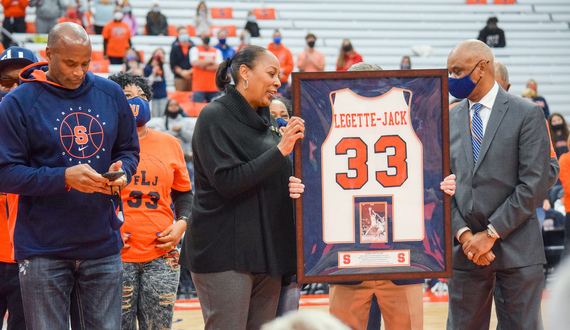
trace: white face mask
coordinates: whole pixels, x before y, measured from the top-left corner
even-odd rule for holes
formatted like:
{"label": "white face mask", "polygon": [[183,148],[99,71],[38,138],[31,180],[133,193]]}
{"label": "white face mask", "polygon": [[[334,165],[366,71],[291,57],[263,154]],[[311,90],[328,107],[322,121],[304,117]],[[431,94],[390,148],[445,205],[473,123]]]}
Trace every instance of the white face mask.
{"label": "white face mask", "polygon": [[122,12],[115,12],[113,15],[114,20],[118,21],[122,20],[122,19],[124,15]]}
{"label": "white face mask", "polygon": [[188,34],[186,33],[185,35],[184,33],[179,35],[179,41],[185,43],[190,41],[190,38]]}

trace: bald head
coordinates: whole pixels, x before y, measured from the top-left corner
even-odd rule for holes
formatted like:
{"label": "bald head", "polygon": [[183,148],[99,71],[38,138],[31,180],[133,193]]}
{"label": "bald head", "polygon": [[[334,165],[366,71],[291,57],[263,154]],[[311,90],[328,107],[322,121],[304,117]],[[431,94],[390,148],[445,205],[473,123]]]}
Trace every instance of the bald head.
{"label": "bald head", "polygon": [[459,44],[453,48],[449,55],[448,59],[454,56],[467,56],[475,58],[478,61],[488,61],[493,64],[494,60],[494,55],[490,47],[486,44],[478,40],[471,39],[473,40],[467,40]]}
{"label": "bald head", "polygon": [[83,82],[88,71],[91,60],[91,44],[88,36],[84,29],[78,24],[66,22],[58,24],[51,30],[48,36],[48,41],[46,49],[46,58],[48,62],[48,68],[47,76],[54,82],[69,89],[77,89]]}
{"label": "bald head", "polygon": [[507,68],[500,62],[499,61],[495,61],[495,79],[499,85],[501,85],[505,91],[508,91],[510,87],[509,76]]}
{"label": "bald head", "polygon": [[447,66],[450,78],[459,79],[469,75],[471,79],[476,85],[468,97],[472,101],[477,102],[491,90],[495,82],[494,55],[490,47],[478,40],[467,40],[453,48],[448,57]]}
{"label": "bald head", "polygon": [[60,46],[77,45],[82,45],[90,47],[90,40],[86,32],[83,27],[78,24],[69,22],[66,22],[58,24],[52,28],[48,35],[47,47],[54,49]]}

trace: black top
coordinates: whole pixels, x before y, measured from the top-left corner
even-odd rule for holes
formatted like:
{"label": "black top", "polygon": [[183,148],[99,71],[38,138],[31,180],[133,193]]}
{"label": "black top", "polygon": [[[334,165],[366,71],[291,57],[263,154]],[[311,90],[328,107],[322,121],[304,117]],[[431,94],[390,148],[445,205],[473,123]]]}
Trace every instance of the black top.
{"label": "black top", "polygon": [[146,26],[147,31],[147,35],[160,35],[158,34],[168,35],[168,25],[166,17],[160,13],[156,13],[150,12],[147,14],[146,21],[147,25]]}
{"label": "black top", "polygon": [[180,263],[194,272],[201,273],[241,270],[256,273],[267,273],[274,276],[287,276],[295,273],[295,233],[293,213],[294,206],[288,190],[289,177],[292,173],[291,158],[283,156],[277,147],[281,137],[276,133],[277,125],[267,106],[254,111],[249,104],[233,86],[229,85],[226,94],[204,108],[199,115],[193,136],[192,147],[194,151],[195,191],[191,217],[182,248]]}
{"label": "black top", "polygon": [[170,63],[171,69],[176,79],[177,78],[181,78],[181,76],[175,72],[176,65],[182,69],[187,70],[192,68],[189,57],[190,53],[190,49],[195,45],[191,44],[185,56],[181,46],[178,42],[175,42],[171,48],[170,57]]}
{"label": "black top", "polygon": [[258,37],[260,36],[258,24],[255,22],[247,22],[245,28],[245,29],[249,31],[251,35],[251,37]]}
{"label": "black top", "polygon": [[506,42],[504,32],[501,28],[490,28],[486,27],[480,31],[478,39],[479,40],[485,43],[490,47],[506,47]]}

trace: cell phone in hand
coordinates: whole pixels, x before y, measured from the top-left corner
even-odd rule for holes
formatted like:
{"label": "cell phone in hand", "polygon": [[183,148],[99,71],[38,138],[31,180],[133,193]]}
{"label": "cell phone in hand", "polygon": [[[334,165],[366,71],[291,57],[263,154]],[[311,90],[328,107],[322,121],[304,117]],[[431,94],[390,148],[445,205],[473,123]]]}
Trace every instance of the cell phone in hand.
{"label": "cell phone in hand", "polygon": [[114,181],[120,178],[121,176],[125,175],[125,172],[123,171],[117,171],[113,172],[107,172],[102,174],[103,177],[108,179],[110,181]]}

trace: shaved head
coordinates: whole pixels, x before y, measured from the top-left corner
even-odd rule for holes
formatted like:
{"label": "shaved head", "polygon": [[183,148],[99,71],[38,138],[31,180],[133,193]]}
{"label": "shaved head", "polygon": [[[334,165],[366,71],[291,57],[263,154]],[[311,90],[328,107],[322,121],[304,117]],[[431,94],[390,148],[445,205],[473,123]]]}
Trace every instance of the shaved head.
{"label": "shaved head", "polygon": [[54,49],[61,45],[65,47],[66,46],[72,44],[77,44],[81,45],[90,46],[90,40],[88,35],[82,26],[79,25],[79,24],[68,22],[58,24],[52,28],[48,35],[47,47]]}
{"label": "shaved head", "polygon": [[76,89],[82,84],[89,68],[91,60],[91,44],[88,36],[83,27],[75,23],[65,22],[57,25],[49,32],[46,50],[46,58],[48,62],[48,70],[47,75],[51,80],[60,85],[69,89]]}
{"label": "shaved head", "polygon": [[450,77],[458,79],[470,75],[471,79],[477,85],[468,98],[474,102],[478,102],[494,86],[495,80],[494,55],[490,47],[478,40],[466,40],[453,48],[450,53],[447,62],[447,66]]}
{"label": "shaved head", "polygon": [[463,62],[467,65],[475,66],[477,62],[484,62],[489,61],[488,65],[490,65],[494,75],[494,55],[490,47],[486,44],[478,40],[467,40],[454,47],[450,53],[448,60],[448,64],[451,58],[461,58]]}
{"label": "shaved head", "polygon": [[471,40],[467,40],[459,44],[452,49],[450,56],[455,52],[460,52],[475,55],[481,59],[484,60],[494,61],[494,55],[490,47],[486,44],[478,40],[473,39]]}

